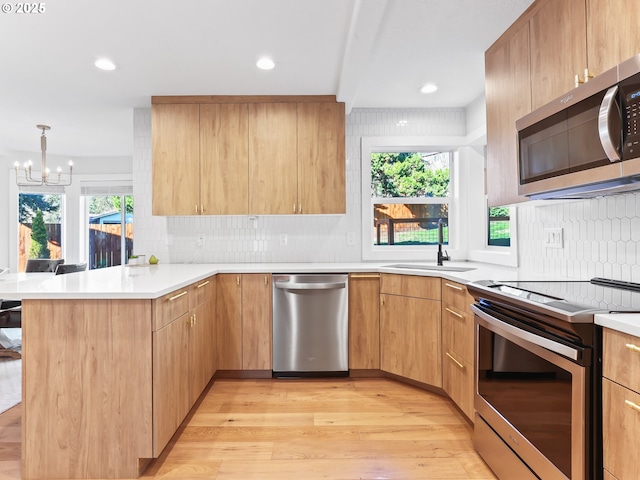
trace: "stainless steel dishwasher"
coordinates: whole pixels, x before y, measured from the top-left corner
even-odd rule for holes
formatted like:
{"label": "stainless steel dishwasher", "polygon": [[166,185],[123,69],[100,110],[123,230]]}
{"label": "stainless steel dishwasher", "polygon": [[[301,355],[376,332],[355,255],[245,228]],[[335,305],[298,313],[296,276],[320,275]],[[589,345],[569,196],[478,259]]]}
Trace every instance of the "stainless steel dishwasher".
{"label": "stainless steel dishwasher", "polygon": [[348,274],[278,274],[273,276],[273,373],[274,377],[311,376],[348,376]]}

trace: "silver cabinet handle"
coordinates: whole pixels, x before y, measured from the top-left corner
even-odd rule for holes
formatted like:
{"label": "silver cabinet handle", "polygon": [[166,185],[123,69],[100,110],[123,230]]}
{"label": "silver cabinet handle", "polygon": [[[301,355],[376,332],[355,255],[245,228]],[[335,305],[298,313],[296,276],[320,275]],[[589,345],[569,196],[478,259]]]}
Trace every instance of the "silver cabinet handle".
{"label": "silver cabinet handle", "polygon": [[292,290],[316,290],[337,289],[346,288],[346,282],[315,283],[297,283],[280,281],[276,281],[275,286],[276,288]]}
{"label": "silver cabinet handle", "polygon": [[[601,143],[608,158],[612,163],[621,160],[616,143],[620,144],[619,132],[610,123],[610,119],[612,112],[617,111],[619,106],[615,102],[618,86],[610,87],[605,95],[601,104],[598,117],[598,131]],[[616,114],[619,118],[619,110]]]}

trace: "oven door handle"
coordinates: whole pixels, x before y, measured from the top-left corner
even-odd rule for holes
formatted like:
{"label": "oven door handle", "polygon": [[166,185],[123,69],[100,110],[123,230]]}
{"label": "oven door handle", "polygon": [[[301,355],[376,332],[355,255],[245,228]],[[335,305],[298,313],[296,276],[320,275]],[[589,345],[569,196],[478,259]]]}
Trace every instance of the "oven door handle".
{"label": "oven door handle", "polygon": [[500,320],[488,314],[474,305],[470,306],[475,315],[482,319],[495,329],[499,329],[501,334],[503,332],[512,336],[518,338],[574,360],[578,361],[578,350],[543,337],[539,336]]}

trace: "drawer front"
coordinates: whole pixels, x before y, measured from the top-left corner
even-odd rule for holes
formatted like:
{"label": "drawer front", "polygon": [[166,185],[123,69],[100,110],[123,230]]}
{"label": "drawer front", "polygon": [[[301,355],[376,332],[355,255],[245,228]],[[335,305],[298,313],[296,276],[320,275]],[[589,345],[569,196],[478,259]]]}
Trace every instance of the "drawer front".
{"label": "drawer front", "polygon": [[440,278],[416,276],[412,275],[383,274],[380,275],[380,292],[384,294],[398,295],[410,297],[422,298],[436,300],[440,300],[441,296],[440,289]]}
{"label": "drawer front", "polygon": [[468,294],[466,286],[449,280],[441,279],[442,289],[442,302],[456,307],[461,310],[470,311],[470,306],[474,301],[473,297]]}
{"label": "drawer front", "polygon": [[189,291],[189,286],[170,293],[153,301],[153,330],[156,331],[188,312],[190,308]]}
{"label": "drawer front", "polygon": [[605,378],[603,382],[603,440],[604,468],[617,478],[622,479],[638,478],[637,466],[640,461],[640,395],[617,384]]}
{"label": "drawer front", "polygon": [[189,298],[190,304],[190,309],[193,309],[197,306],[203,303],[207,300],[212,297],[212,292],[214,283],[212,278],[207,278],[199,281],[190,286]]}
{"label": "drawer front", "polygon": [[474,385],[473,366],[472,362],[461,358],[451,349],[447,346],[443,344],[443,358],[442,362],[443,374],[443,388],[449,396],[472,422],[474,419]]}
{"label": "drawer front", "polygon": [[605,328],[603,334],[603,376],[604,376],[639,393],[640,393],[640,338]]}
{"label": "drawer front", "polygon": [[462,311],[455,307],[443,303],[442,308],[442,326],[443,344],[452,350],[463,359],[471,363],[474,358],[474,337],[473,316],[469,313]]}

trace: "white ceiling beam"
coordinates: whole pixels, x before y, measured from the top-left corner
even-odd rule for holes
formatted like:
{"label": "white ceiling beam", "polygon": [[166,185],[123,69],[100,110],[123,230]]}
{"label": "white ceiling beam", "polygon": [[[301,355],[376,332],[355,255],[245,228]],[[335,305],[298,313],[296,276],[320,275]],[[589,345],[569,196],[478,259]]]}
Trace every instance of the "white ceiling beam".
{"label": "white ceiling beam", "polygon": [[346,114],[350,113],[357,95],[358,88],[372,56],[376,45],[377,37],[389,0],[355,0],[341,68],[337,96],[337,100],[345,103]]}

